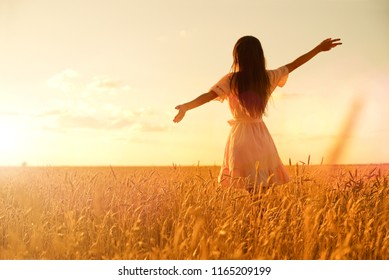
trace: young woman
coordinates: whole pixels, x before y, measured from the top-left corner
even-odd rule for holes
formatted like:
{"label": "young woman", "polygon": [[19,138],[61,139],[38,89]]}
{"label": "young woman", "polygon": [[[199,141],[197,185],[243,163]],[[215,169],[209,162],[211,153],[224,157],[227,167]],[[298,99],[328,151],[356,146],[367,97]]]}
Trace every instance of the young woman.
{"label": "young woman", "polygon": [[330,50],[335,47],[342,44],[339,39],[326,39],[310,51],[301,56],[292,62],[274,70],[267,70],[263,51],[260,41],[252,36],[246,36],[239,39],[235,45],[233,52],[233,64],[230,72],[226,75],[207,92],[187,103],[176,106],[178,113],[174,118],[174,122],[180,122],[188,111],[215,99],[222,101],[227,99],[233,119],[229,121],[231,128],[225,148],[224,158],[219,177],[219,182],[223,185],[234,185],[251,189],[254,182],[261,183],[265,186],[271,184],[283,184],[289,182],[289,175],[281,161],[271,136],[262,118],[271,94],[277,86],[283,87],[289,74],[321,52]]}

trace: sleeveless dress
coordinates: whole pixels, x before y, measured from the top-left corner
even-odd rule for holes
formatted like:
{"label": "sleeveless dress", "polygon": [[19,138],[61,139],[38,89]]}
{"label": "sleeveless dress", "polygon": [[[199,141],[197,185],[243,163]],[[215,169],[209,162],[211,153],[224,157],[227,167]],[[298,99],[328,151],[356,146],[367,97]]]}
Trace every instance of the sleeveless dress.
{"label": "sleeveless dress", "polygon": [[[210,90],[215,92],[218,96],[217,100],[222,101],[227,100],[233,119],[228,122],[231,126],[225,148],[223,163],[218,178],[221,185],[228,186],[235,185],[239,187],[245,187],[249,189],[253,187],[254,182],[263,184],[263,186],[268,186],[274,184],[283,184],[289,182],[289,174],[282,163],[272,138],[266,126],[261,117],[255,119],[248,116],[242,108],[237,97],[231,92],[230,81],[233,73],[229,73],[213,86]],[[286,65],[274,70],[267,70],[270,82],[270,93],[278,86],[282,87],[285,84],[288,77],[288,70]]]}

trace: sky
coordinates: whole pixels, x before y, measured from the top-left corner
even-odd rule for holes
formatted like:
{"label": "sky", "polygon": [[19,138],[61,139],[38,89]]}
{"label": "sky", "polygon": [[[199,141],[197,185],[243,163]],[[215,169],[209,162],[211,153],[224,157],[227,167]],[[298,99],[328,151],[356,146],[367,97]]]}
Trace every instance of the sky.
{"label": "sky", "polygon": [[319,55],[289,75],[286,85],[274,91],[264,120],[273,138],[283,163],[305,161],[310,154],[312,163],[326,162],[367,164],[389,162],[389,113],[387,109],[389,98],[389,2],[385,0],[275,0],[209,1],[151,0],[147,1],[117,0],[110,1],[96,0],[0,0],[0,166],[18,166],[25,162],[31,166],[63,165],[218,165],[222,163],[225,142],[230,128],[227,122],[231,117],[226,103],[214,101],[187,113],[183,121],[177,124],[172,121],[176,113],[175,106],[191,100],[210,89],[219,79],[230,71],[233,45],[243,35],[254,35],[261,41],[269,70],[285,65],[314,47],[326,38],[342,38],[343,45]]}

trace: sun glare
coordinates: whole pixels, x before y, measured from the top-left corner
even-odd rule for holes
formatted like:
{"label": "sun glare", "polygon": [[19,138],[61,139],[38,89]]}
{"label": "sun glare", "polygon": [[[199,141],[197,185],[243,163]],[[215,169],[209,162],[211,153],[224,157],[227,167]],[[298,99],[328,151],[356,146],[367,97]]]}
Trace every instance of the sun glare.
{"label": "sun glare", "polygon": [[7,165],[10,163],[15,163],[19,161],[20,153],[25,150],[23,146],[27,140],[24,132],[22,128],[16,124],[8,123],[0,123],[0,129],[1,133],[0,142],[0,154],[3,156],[0,160],[0,165]]}

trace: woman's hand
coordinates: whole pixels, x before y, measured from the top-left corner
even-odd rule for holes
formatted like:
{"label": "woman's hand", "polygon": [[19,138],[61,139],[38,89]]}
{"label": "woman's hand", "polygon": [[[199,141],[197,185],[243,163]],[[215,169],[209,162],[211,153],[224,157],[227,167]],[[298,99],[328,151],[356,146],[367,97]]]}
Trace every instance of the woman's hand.
{"label": "woman's hand", "polygon": [[185,109],[183,105],[179,105],[174,108],[178,110],[179,110],[173,121],[176,123],[180,122],[184,117],[187,110]]}
{"label": "woman's hand", "polygon": [[338,38],[336,39],[328,38],[320,43],[317,47],[319,51],[328,51],[337,46],[342,44],[343,43],[339,41],[342,40]]}
{"label": "woman's hand", "polygon": [[173,121],[177,123],[178,122],[179,122],[184,118],[185,114],[188,110],[191,110],[200,106],[214,99],[218,96],[214,91],[210,91],[208,92],[203,94],[199,96],[195,99],[187,103],[182,104],[184,105],[179,105],[174,108],[180,111],[178,113],[175,117]]}

